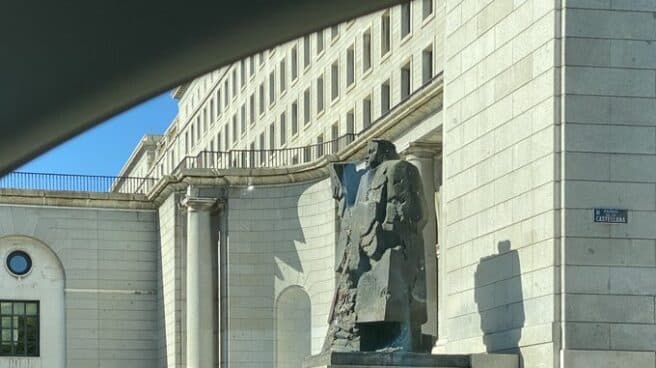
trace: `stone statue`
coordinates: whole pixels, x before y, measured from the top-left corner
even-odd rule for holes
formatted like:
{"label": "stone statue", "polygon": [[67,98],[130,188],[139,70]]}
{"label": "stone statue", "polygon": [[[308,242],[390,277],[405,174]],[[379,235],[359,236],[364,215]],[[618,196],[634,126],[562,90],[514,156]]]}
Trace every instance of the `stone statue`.
{"label": "stone statue", "polygon": [[424,256],[422,230],[425,223],[424,195],[417,168],[408,162],[400,159],[395,147],[390,141],[375,140],[369,143],[365,170],[357,171],[354,164],[335,164],[332,168],[333,197],[339,202],[340,231],[338,243],[339,256],[336,264],[337,286],[329,318],[329,327],[323,348],[323,352],[383,351],[426,352],[430,348],[422,343],[421,326],[426,320]]}

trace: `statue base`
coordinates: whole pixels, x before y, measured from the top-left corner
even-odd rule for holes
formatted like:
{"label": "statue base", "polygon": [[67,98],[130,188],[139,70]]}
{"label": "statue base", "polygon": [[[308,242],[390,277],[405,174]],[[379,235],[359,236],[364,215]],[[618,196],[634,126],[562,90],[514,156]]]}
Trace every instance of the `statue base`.
{"label": "statue base", "polygon": [[391,353],[367,352],[328,352],[306,358],[302,368],[382,368],[386,367],[405,368],[427,367],[446,368],[519,368],[518,356],[511,354],[488,354],[450,355],[442,354],[438,355],[430,354],[397,352]]}

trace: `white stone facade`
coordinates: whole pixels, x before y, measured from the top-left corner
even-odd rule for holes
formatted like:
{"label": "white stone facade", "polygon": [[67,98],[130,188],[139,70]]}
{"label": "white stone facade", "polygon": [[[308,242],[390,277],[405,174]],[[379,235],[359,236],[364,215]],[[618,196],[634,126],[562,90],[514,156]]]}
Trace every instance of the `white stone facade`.
{"label": "white stone facade", "polygon": [[[209,360],[217,367],[296,367],[303,356],[320,351],[334,287],[336,215],[326,168],[331,161],[360,159],[367,140],[377,137],[393,140],[402,155],[419,167],[434,219],[425,230],[428,253],[439,250],[438,269],[428,303],[435,318],[423,330],[437,335],[434,353],[518,353],[521,367],[653,367],[656,363],[656,235],[653,224],[656,216],[656,2],[649,0],[417,0],[291,41],[198,78],[174,91],[181,111],[163,136],[147,136],[126,164],[121,175],[153,177],[143,194],[101,194],[4,190],[0,191],[0,256],[17,245],[33,253],[36,264],[51,271],[17,280],[11,274],[0,277],[0,299],[39,299],[52,315],[64,308],[63,319],[42,327],[42,340],[59,332],[59,344],[48,345],[39,358],[0,358],[0,367],[44,367],[45,359],[55,359],[48,367],[193,367]],[[308,161],[299,156],[295,165],[280,167],[210,167],[195,158],[201,151],[272,150],[305,146],[363,130],[370,116],[371,126],[347,146]],[[593,208],[628,209],[628,223],[611,225],[593,222]],[[297,103],[297,130],[293,133],[293,103]],[[389,53],[384,38],[389,15]],[[211,323],[201,324],[196,316],[204,314]],[[130,192],[119,183],[114,192]],[[310,109],[306,118],[306,90]]]}
{"label": "white stone facade", "polygon": [[0,287],[3,300],[36,300],[40,302],[41,315],[40,358],[0,358],[0,367],[85,367],[94,366],[117,367],[155,367],[160,337],[157,309],[158,282],[157,271],[158,252],[156,213],[151,210],[126,210],[87,208],[66,208],[50,206],[2,205],[0,209],[0,251],[3,255],[3,265],[8,251],[14,249],[25,250],[33,259],[33,271],[22,279],[13,277],[2,268]]}

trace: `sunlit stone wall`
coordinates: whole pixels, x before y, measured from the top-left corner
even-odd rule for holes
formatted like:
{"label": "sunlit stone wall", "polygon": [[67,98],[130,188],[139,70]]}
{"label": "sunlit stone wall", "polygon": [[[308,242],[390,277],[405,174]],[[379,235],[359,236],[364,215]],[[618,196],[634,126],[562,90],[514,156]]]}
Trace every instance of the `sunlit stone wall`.
{"label": "sunlit stone wall", "polygon": [[[231,364],[245,368],[272,367],[276,361],[276,344],[293,344],[311,347],[311,353],[317,353],[320,349],[327,326],[327,320],[334,287],[335,205],[328,179],[316,182],[273,186],[256,186],[251,192],[245,188],[232,188],[228,200],[228,327],[229,331],[228,358]],[[279,300],[280,294],[290,287],[296,287],[309,297],[309,310],[299,314],[299,318],[309,315],[310,331],[300,329],[294,341],[275,341],[275,336],[291,336],[288,332],[288,299]],[[289,365],[284,367],[301,366],[299,361],[296,365]],[[277,331],[279,321],[281,332]]]}

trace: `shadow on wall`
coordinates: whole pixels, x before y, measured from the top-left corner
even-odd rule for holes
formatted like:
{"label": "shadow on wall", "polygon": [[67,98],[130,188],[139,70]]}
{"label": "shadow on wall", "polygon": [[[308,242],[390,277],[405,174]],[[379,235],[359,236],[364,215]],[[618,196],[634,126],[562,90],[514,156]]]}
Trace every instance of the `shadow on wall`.
{"label": "shadow on wall", "polygon": [[481,258],[475,274],[475,298],[480,318],[480,325],[483,335],[483,340],[487,352],[494,352],[519,353],[519,343],[525,319],[522,290],[521,269],[517,250],[511,250],[510,241],[506,240],[498,243],[498,254]]}

